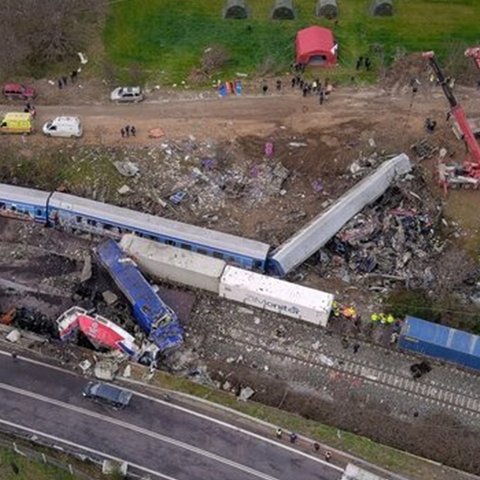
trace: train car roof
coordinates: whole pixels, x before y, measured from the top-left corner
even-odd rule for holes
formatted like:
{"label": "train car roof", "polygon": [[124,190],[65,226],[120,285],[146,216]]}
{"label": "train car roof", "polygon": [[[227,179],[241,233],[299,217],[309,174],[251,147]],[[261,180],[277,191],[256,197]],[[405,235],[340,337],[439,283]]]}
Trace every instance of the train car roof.
{"label": "train car roof", "polygon": [[207,245],[226,252],[233,251],[238,254],[262,260],[266,259],[270,246],[261,242],[184,223],[108,204],[63,193],[55,192],[50,199],[49,206],[104,220],[110,223],[124,225],[131,228],[164,235],[173,238],[182,238],[187,241],[200,245]]}
{"label": "train car roof", "polygon": [[13,202],[24,203],[28,204],[41,206],[45,207],[50,193],[39,190],[5,184],[0,184],[0,199],[8,200]]}

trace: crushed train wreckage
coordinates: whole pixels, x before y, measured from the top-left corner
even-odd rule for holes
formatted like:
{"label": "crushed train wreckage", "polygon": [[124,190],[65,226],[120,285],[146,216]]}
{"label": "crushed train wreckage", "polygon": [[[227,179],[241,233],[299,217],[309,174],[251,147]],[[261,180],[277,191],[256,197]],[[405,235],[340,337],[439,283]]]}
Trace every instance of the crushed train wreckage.
{"label": "crushed train wreckage", "polygon": [[56,321],[60,338],[63,341],[72,341],[76,342],[79,332],[82,332],[96,348],[106,348],[121,351],[133,359],[138,360],[141,356],[141,349],[136,345],[134,337],[113,322],[97,314],[91,314],[81,307],[74,306],[62,314]]}

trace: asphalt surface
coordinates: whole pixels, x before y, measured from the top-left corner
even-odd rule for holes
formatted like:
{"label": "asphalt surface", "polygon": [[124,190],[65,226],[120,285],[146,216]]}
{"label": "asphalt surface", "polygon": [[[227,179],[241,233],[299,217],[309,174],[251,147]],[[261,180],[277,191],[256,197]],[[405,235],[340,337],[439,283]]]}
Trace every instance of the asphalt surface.
{"label": "asphalt surface", "polygon": [[311,456],[295,450],[287,445],[240,431],[234,427],[179,409],[175,405],[135,395],[126,410],[115,410],[109,406],[82,397],[82,391],[88,380],[79,376],[30,362],[22,358],[14,360],[10,356],[0,355],[0,388],[1,394],[0,421],[36,431],[38,435],[44,434],[57,439],[55,443],[65,441],[89,448],[105,454],[119,458],[146,469],[151,476],[154,471],[159,478],[178,480],[208,479],[213,480],[242,480],[251,479],[280,480],[338,480],[342,476],[339,469]]}

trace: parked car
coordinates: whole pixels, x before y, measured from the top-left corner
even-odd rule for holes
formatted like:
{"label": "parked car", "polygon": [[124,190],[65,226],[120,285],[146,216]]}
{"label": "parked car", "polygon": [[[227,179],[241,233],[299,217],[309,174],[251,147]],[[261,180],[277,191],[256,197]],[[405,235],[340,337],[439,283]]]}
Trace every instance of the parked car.
{"label": "parked car", "polygon": [[131,102],[135,103],[144,100],[144,95],[141,87],[119,87],[113,90],[110,97],[112,101],[119,102]]}
{"label": "parked car", "polygon": [[124,408],[128,406],[133,395],[131,392],[120,388],[114,385],[100,382],[89,382],[83,391],[83,396],[95,400],[111,405],[116,408]]}
{"label": "parked car", "polygon": [[36,97],[36,90],[32,87],[28,87],[18,83],[12,83],[4,85],[3,90],[3,95],[9,99],[14,100],[12,99],[30,100]]}
{"label": "parked car", "polygon": [[65,137],[81,137],[83,133],[83,128],[80,119],[77,117],[71,117],[59,116],[45,123],[42,130],[44,134],[48,136]]}

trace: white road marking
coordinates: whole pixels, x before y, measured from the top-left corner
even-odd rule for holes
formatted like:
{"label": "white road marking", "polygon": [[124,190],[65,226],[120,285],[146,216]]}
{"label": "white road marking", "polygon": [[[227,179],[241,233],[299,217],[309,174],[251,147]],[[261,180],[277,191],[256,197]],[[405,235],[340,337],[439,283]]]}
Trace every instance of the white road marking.
{"label": "white road marking", "polygon": [[[210,422],[241,433],[274,446],[294,453],[314,461],[339,472],[343,472],[344,469],[325,461],[320,458],[311,455],[289,446],[250,431],[231,424],[181,406],[173,404],[140,392],[126,388],[134,394],[171,408],[175,409]],[[22,361],[26,361],[40,366],[49,368],[78,377],[77,373],[55,366],[50,365],[30,358],[18,356]],[[0,355],[11,356],[10,352],[0,350]],[[129,380],[129,383],[134,383],[142,386],[146,386],[140,382]]]}
{"label": "white road marking", "polygon": [[284,444],[282,444],[277,441],[265,437],[261,435],[214,418],[209,417],[204,414],[190,410],[184,407],[159,399],[150,396],[137,391],[126,388],[137,396],[139,396],[167,406],[211,422],[262,441],[283,449],[290,451],[333,469],[343,473],[344,469],[336,466],[321,459]]}
{"label": "white road marking", "polygon": [[57,400],[16,387],[4,383],[0,383],[0,388],[14,393],[66,409],[87,416],[101,420],[164,442],[224,464],[264,480],[278,480],[277,478],[256,470],[252,468],[207,451],[186,443],[123,421],[79,407],[67,404],[67,403]]}
{"label": "white road marking", "polygon": [[0,419],[0,423],[18,429],[22,430],[37,436],[47,438],[59,443],[81,449],[87,452],[93,453],[108,459],[121,463],[125,462],[134,467],[145,472],[159,477],[165,480],[178,480],[178,479],[161,473],[147,468],[131,462],[111,455],[71,441],[55,436],[11,422],[6,420]]}

